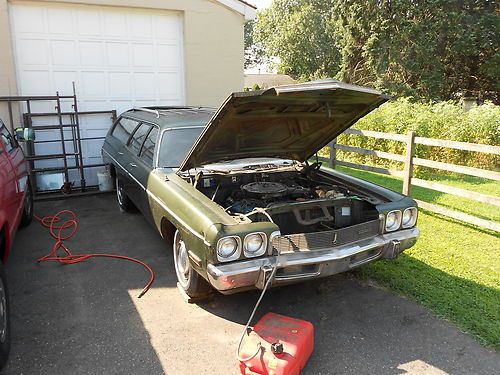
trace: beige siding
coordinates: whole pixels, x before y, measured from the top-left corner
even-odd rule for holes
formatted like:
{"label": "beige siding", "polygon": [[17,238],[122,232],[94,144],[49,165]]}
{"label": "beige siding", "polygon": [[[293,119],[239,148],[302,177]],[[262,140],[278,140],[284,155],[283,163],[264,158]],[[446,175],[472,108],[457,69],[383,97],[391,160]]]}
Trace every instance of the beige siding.
{"label": "beige siding", "polygon": [[[184,18],[184,55],[186,94],[186,101],[188,105],[199,105],[218,106],[231,91],[238,91],[243,89],[243,32],[244,16],[215,2],[208,0],[60,0],[56,3],[70,3],[144,8],[155,9],[165,9],[182,11]],[[0,59],[0,96],[17,95],[17,89],[9,21],[9,0],[0,0],[0,44],[1,48]],[[7,121],[7,115],[5,105],[0,105],[0,116]],[[47,1],[32,1],[39,4]],[[47,91],[47,95],[55,94]]]}

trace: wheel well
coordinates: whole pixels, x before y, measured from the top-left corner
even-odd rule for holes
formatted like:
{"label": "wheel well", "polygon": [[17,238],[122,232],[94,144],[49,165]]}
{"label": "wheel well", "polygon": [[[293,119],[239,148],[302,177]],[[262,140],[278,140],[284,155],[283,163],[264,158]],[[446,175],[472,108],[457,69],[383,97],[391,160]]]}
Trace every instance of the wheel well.
{"label": "wheel well", "polygon": [[111,177],[115,178],[116,176],[116,170],[114,165],[113,164],[109,164],[109,166],[108,164],[109,170]]}
{"label": "wheel well", "polygon": [[174,235],[177,229],[176,228],[167,218],[163,217],[161,223],[161,234],[164,239],[171,241],[173,241],[174,237]]}

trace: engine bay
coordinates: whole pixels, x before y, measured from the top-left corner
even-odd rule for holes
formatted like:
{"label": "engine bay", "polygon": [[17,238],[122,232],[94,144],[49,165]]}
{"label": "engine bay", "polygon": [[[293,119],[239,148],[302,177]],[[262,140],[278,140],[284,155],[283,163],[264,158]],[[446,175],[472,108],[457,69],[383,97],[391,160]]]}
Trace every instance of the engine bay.
{"label": "engine bay", "polygon": [[196,183],[197,189],[218,204],[231,215],[247,218],[252,221],[274,221],[278,226],[282,234],[309,233],[342,228],[372,220],[378,218],[378,212],[375,208],[372,199],[351,191],[346,185],[322,178],[316,171],[304,171],[292,170],[224,175],[220,174],[201,176]]}

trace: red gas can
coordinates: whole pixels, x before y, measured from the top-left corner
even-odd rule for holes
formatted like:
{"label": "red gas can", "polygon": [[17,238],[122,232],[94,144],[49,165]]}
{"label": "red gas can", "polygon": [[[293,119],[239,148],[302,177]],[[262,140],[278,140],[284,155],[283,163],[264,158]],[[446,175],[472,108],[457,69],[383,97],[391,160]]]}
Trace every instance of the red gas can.
{"label": "red gas can", "polygon": [[314,329],[312,323],[272,313],[266,313],[255,326],[252,332],[245,339],[240,352],[240,358],[245,359],[255,354],[258,349],[258,354],[249,360],[240,362],[240,366],[241,374],[248,375],[255,375],[259,374],[270,375],[299,375],[306,364],[313,350],[314,344]]}

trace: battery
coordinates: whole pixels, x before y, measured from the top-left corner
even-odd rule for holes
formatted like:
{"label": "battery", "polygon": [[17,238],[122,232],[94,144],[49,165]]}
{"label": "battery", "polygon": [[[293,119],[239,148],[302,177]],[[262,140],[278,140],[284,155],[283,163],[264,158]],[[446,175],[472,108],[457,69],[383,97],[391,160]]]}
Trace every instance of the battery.
{"label": "battery", "polygon": [[253,330],[246,338],[240,352],[240,359],[252,358],[240,362],[240,368],[241,374],[248,375],[299,375],[305,366],[313,351],[314,345],[314,328],[312,323],[305,321],[273,313],[267,313],[258,321]]}

